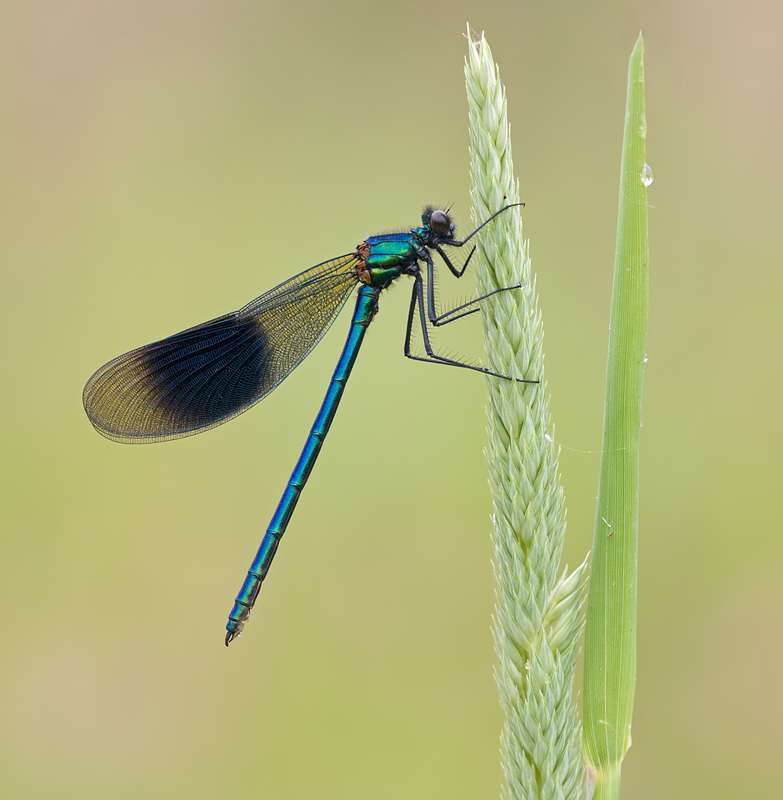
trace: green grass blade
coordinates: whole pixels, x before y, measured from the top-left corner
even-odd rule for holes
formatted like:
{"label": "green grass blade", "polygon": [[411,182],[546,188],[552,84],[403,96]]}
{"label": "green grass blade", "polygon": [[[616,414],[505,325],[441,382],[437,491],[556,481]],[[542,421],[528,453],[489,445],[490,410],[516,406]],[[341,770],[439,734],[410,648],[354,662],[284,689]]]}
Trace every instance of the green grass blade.
{"label": "green grass blade", "polygon": [[[580,800],[584,796],[585,772],[581,751],[581,733],[572,689],[583,616],[587,562],[570,574],[558,573],[565,532],[565,507],[544,379],[543,329],[527,246],[523,238],[520,208],[503,213],[477,236],[478,288],[481,294],[503,287],[522,287],[498,293],[481,304],[489,368],[500,374],[541,381],[531,385],[488,377],[488,464],[493,503],[493,539],[497,602],[493,630],[498,663],[496,678],[505,718],[501,741],[501,756],[508,800]],[[470,42],[465,68],[470,120],[473,223],[478,224],[508,203],[519,202],[519,186],[514,176],[505,93],[485,37]]]}
{"label": "green grass blade", "polygon": [[586,626],[584,685],[584,737],[585,755],[595,788],[594,800],[619,797],[621,763],[630,744],[636,669],[637,552],[639,480],[639,440],[648,307],[647,187],[652,177],[645,159],[646,125],[644,103],[643,42],[640,34],[630,59],[619,202],[617,242],[611,311],[602,454]]}

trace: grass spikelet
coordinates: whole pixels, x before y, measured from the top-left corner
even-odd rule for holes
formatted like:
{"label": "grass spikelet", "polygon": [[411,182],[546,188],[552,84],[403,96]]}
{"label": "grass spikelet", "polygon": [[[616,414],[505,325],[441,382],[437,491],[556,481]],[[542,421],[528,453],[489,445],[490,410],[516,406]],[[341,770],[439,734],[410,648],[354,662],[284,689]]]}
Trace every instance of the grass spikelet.
{"label": "grass spikelet", "polygon": [[[583,618],[587,561],[570,574],[565,570],[558,575],[566,525],[566,512],[544,380],[543,323],[537,300],[527,243],[523,239],[520,209],[513,208],[499,216],[477,236],[478,290],[483,294],[502,287],[521,285],[520,289],[498,293],[481,304],[489,369],[501,374],[540,382],[531,385],[488,377],[488,467],[494,509],[493,522],[494,565],[497,603],[493,625],[497,662],[496,680],[505,717],[501,741],[501,758],[506,781],[505,797],[511,800],[582,800],[585,786],[580,727],[572,687]],[[505,92],[485,37],[470,41],[465,70],[469,107],[472,186],[472,220],[476,226],[506,204],[519,202],[519,185],[514,176]]]}

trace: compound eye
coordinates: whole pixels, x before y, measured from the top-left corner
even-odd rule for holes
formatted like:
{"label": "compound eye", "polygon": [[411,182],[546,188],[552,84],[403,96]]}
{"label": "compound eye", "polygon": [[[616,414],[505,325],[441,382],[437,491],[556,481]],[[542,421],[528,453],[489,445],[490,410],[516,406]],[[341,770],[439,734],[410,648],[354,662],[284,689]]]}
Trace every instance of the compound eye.
{"label": "compound eye", "polygon": [[449,236],[451,229],[451,225],[449,217],[444,211],[438,210],[432,211],[430,222],[430,227],[432,231],[437,237],[442,238]]}

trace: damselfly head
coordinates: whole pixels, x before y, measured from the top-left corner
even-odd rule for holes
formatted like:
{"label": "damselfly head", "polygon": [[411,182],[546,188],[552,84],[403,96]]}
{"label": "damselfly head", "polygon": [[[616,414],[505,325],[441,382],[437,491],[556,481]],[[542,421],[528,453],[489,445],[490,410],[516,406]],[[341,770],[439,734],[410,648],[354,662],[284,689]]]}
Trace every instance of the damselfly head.
{"label": "damselfly head", "polygon": [[440,209],[426,208],[422,216],[422,221],[426,228],[428,227],[434,236],[439,239],[449,239],[454,237],[455,226],[449,212]]}

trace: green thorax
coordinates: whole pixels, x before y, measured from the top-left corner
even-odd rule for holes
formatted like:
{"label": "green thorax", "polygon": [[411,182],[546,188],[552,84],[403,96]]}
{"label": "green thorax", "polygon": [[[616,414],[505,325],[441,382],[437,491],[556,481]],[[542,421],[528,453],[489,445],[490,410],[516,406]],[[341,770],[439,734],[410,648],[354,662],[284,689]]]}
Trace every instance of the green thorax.
{"label": "green thorax", "polygon": [[401,275],[417,261],[419,248],[426,239],[426,228],[418,228],[406,233],[394,233],[370,237],[357,248],[362,261],[358,274],[360,281],[372,286],[386,286]]}

